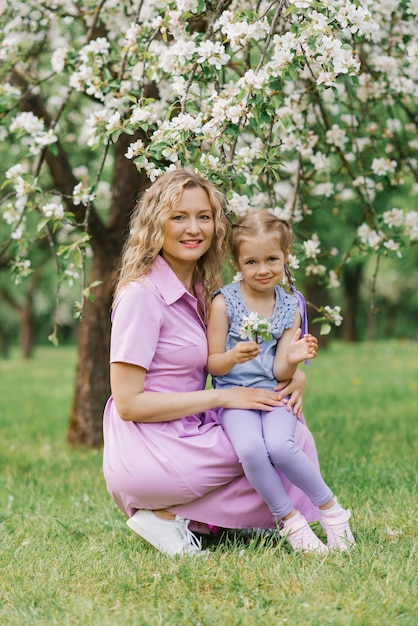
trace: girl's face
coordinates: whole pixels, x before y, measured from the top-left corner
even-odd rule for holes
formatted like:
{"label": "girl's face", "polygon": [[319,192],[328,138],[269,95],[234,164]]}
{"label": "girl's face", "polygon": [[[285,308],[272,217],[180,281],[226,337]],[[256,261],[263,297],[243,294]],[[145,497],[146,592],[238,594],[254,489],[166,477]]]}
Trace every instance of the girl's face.
{"label": "girl's face", "polygon": [[187,265],[196,265],[197,262],[210,248],[214,232],[214,222],[213,211],[206,191],[200,187],[192,187],[184,190],[178,205],[168,219],[162,249],[162,255],[169,265],[175,265],[180,262]]}
{"label": "girl's face", "polygon": [[284,267],[288,257],[288,253],[282,250],[276,236],[269,235],[263,235],[252,239],[245,239],[240,243],[238,262],[238,269],[241,271],[243,280],[249,289],[257,293],[261,292],[266,293],[273,291],[276,284],[282,280],[285,272]]}

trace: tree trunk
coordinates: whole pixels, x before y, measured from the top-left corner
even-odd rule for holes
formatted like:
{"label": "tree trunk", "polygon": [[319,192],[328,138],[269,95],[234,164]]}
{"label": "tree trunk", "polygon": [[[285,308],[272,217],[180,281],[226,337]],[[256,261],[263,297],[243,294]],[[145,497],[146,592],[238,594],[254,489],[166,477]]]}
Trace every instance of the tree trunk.
{"label": "tree trunk", "polygon": [[360,296],[360,288],[364,265],[361,262],[350,266],[345,266],[341,275],[341,280],[344,292],[344,306],[343,311],[342,334],[344,341],[349,342],[355,342],[359,340],[357,325],[358,311]]}
{"label": "tree trunk", "polygon": [[94,289],[95,298],[94,302],[87,301],[84,308],[83,317],[80,322],[78,338],[78,356],[73,403],[67,439],[70,444],[84,444],[92,447],[99,446],[102,442],[102,421],[103,409],[110,391],[109,376],[110,316],[113,288],[114,266],[98,255],[95,255],[91,273],[91,281],[102,280],[101,285]]}
{"label": "tree trunk", "polygon": [[327,302],[329,296],[326,290],[323,286],[317,284],[310,280],[309,280],[303,291],[308,304],[307,309],[308,316],[309,332],[318,338],[318,346],[323,349],[327,348],[329,336],[327,335],[320,335],[320,324],[317,323],[313,324],[313,320],[318,316],[318,314],[314,307],[320,307],[325,302]]}
{"label": "tree trunk", "polygon": [[[3,288],[0,289],[0,296],[11,308],[15,310],[20,320],[20,331],[19,336],[23,359],[29,359],[33,356],[34,336],[34,321],[33,300],[36,289],[40,281],[41,275],[41,271],[37,271],[32,274],[25,293],[23,303],[11,292]],[[8,341],[8,337],[1,332],[0,344],[4,346],[4,341]],[[0,353],[4,349],[0,347]]]}
{"label": "tree trunk", "polygon": [[34,335],[33,320],[33,315],[32,298],[26,300],[25,304],[20,311],[20,319],[21,323],[20,334],[20,341],[22,353],[24,359],[30,359],[33,354]]}
{"label": "tree trunk", "polygon": [[148,176],[138,172],[134,164],[126,159],[124,155],[130,142],[135,141],[135,137],[125,135],[121,135],[115,147],[111,205],[108,223],[104,231],[91,231],[93,256],[89,282],[101,281],[100,285],[93,289],[94,302],[86,301],[79,328],[78,343],[78,357],[73,404],[67,436],[67,441],[72,444],[81,444],[93,447],[100,446],[102,442],[102,422],[103,410],[110,393],[109,372],[110,318],[115,278],[119,257],[128,228],[130,216],[139,192],[149,184]]}

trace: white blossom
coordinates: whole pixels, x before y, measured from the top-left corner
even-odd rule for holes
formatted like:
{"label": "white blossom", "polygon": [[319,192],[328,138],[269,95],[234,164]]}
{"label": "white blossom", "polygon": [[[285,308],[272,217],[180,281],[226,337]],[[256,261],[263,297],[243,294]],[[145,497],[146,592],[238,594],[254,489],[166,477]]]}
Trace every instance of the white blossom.
{"label": "white blossom", "polygon": [[263,154],[264,146],[263,142],[260,138],[256,138],[251,145],[247,146],[239,147],[237,150],[237,154],[244,164],[251,164],[254,159],[257,158]]}
{"label": "white blossom", "polygon": [[70,263],[68,267],[65,270],[65,275],[70,286],[73,286],[75,282],[79,277],[79,273],[73,263]]}
{"label": "white blossom", "polygon": [[14,228],[12,233],[11,234],[11,238],[14,240],[18,240],[22,239],[25,227],[25,221],[23,218],[21,221],[17,223]]}
{"label": "white blossom", "polygon": [[329,283],[328,283],[331,288],[338,288],[340,285],[341,284],[335,271],[334,270],[330,270],[329,275]]}
{"label": "white blossom", "polygon": [[177,0],[176,5],[179,11],[183,12],[187,12],[196,13],[198,9],[198,0]]}
{"label": "white blossom", "polygon": [[266,71],[261,69],[257,72],[253,72],[255,71],[251,69],[245,73],[243,77],[238,80],[238,86],[243,86],[248,89],[252,89],[259,90],[263,89],[268,81],[268,75]]}
{"label": "white blossom", "polygon": [[345,202],[352,200],[354,197],[354,192],[351,188],[347,187],[338,192],[337,196],[340,201]]}
{"label": "white blossom", "polygon": [[68,50],[66,47],[59,47],[53,51],[51,58],[51,66],[54,72],[58,74],[62,72],[64,68],[66,59],[67,58]]}
{"label": "white blossom", "polygon": [[344,130],[340,128],[337,124],[333,124],[330,130],[326,131],[326,139],[327,143],[335,146],[343,150],[344,150],[346,144],[348,140],[348,138]]}
{"label": "white blossom", "polygon": [[341,314],[341,308],[340,306],[336,306],[332,308],[327,305],[323,307],[323,310],[326,315],[327,319],[331,322],[336,326],[340,326],[343,320],[343,318]]}
{"label": "white blossom", "polygon": [[363,223],[357,230],[357,234],[359,238],[362,243],[367,245],[371,248],[377,250],[380,246],[384,238],[383,233],[374,229],[370,228],[368,224]]}
{"label": "white blossom", "polygon": [[205,153],[201,155],[200,159],[200,163],[205,166],[209,169],[215,171],[218,169],[221,163],[219,157],[206,153]]}
{"label": "white blossom", "polygon": [[175,130],[182,131],[191,131],[198,132],[201,130],[202,120],[202,116],[203,115],[199,114],[195,117],[189,114],[180,113],[179,115],[171,119],[170,124],[171,128]]}
{"label": "white blossom", "polygon": [[274,76],[278,75],[282,70],[292,63],[296,54],[300,47],[295,35],[292,33],[288,32],[283,35],[275,35],[273,38],[273,53],[271,61],[266,66],[269,72]]}
{"label": "white blossom", "polygon": [[397,252],[397,256],[400,257],[402,256],[399,250],[399,243],[398,243],[391,239],[384,241],[383,245],[386,250],[393,252]]}
{"label": "white blossom", "polygon": [[144,144],[142,140],[137,140],[137,141],[130,144],[126,153],[125,152],[125,157],[129,159],[133,159],[134,158],[143,152],[144,148]]}
{"label": "white blossom", "polygon": [[289,0],[289,5],[293,5],[298,8],[309,8],[313,2],[313,0]]}
{"label": "white blossom", "polygon": [[74,187],[72,197],[73,202],[76,206],[82,204],[86,206],[95,199],[95,194],[90,191],[84,184],[80,182]]}
{"label": "white blossom", "polygon": [[44,124],[43,120],[34,115],[33,113],[28,111],[29,112],[23,112],[18,114],[12,121],[10,125],[10,129],[12,132],[18,130],[22,130],[28,133],[29,135],[34,136],[38,135],[44,132]]}
{"label": "white blossom", "polygon": [[226,53],[224,45],[219,42],[206,40],[206,41],[201,42],[197,50],[198,59],[197,59],[199,63],[207,62],[212,65],[219,71],[230,59],[230,55]]}
{"label": "white blossom", "polygon": [[288,264],[290,269],[299,269],[300,265],[300,261],[295,255],[291,254],[289,254],[288,259]]}
{"label": "white blossom", "polygon": [[60,203],[50,202],[42,207],[41,209],[46,218],[52,218],[58,220],[62,219],[64,216],[64,206]]}
{"label": "white blossom", "polygon": [[25,171],[22,165],[23,164],[18,163],[7,170],[5,174],[7,179],[13,179],[22,174],[26,172]]}
{"label": "white blossom", "polygon": [[106,132],[111,133],[121,129],[122,128],[120,120],[121,118],[119,111],[115,111],[110,117],[107,121],[106,124]]}
{"label": "white blossom", "polygon": [[315,259],[320,253],[320,245],[319,238],[314,234],[311,239],[307,240],[303,242],[303,246],[306,258],[310,258]]}
{"label": "white blossom", "polygon": [[399,227],[403,225],[404,219],[403,211],[401,209],[393,208],[392,209],[383,213],[383,220],[390,228],[395,227]]}
{"label": "white blossom", "polygon": [[269,32],[269,25],[267,19],[258,20],[253,23],[249,23],[243,20],[237,19],[232,11],[224,11],[217,22],[221,27],[221,31],[229,41],[232,50],[235,51],[241,47],[246,45],[250,39],[259,40]]}
{"label": "white blossom", "polygon": [[330,161],[328,156],[327,156],[321,152],[314,152],[310,157],[310,161],[314,167],[317,172],[321,172],[329,169],[330,165]]}
{"label": "white blossom", "polygon": [[240,338],[258,342],[265,341],[269,341],[272,339],[272,335],[270,331],[270,325],[267,319],[259,315],[255,312],[251,312],[248,316],[244,316],[242,325],[240,329]]}
{"label": "white blossom", "polygon": [[237,217],[241,216],[248,212],[251,208],[249,197],[246,195],[239,195],[238,193],[234,192],[228,200],[228,207],[229,211],[233,212]]}
{"label": "white blossom", "polygon": [[[194,40],[178,39],[159,56],[159,66],[164,69],[171,71],[176,74],[181,74],[184,69],[184,65],[188,62],[192,60],[195,55],[200,53],[200,47],[198,50]],[[213,49],[212,53],[216,53]]]}
{"label": "white blossom", "polygon": [[57,137],[51,129],[45,129],[44,121],[36,116],[31,112],[21,112],[12,121],[10,125],[10,131],[26,133],[28,137],[24,137],[22,141],[24,145],[27,145],[30,153],[36,155],[46,146],[54,143],[57,141]]}
{"label": "white blossom", "polygon": [[336,83],[337,75],[335,72],[321,70],[318,74],[316,81],[317,85],[321,85],[332,86]]}
{"label": "white blossom", "polygon": [[142,28],[139,24],[135,23],[130,25],[126,32],[124,36],[124,40],[125,44],[128,48],[135,48],[137,45],[137,40],[141,35]]}
{"label": "white blossom", "polygon": [[315,264],[311,263],[306,266],[305,271],[306,276],[325,276],[326,272],[326,268],[324,265],[320,264]]}
{"label": "white blossom", "polygon": [[162,154],[163,157],[173,163],[177,163],[179,159],[178,152],[176,146],[167,146],[167,147],[163,149]]}
{"label": "white blossom", "polygon": [[110,45],[109,41],[103,37],[99,37],[96,39],[91,41],[81,49],[79,55],[81,60],[85,62],[89,62],[92,56],[94,58],[95,62],[101,65],[103,65],[109,53]]}
{"label": "white blossom", "polygon": [[405,216],[405,234],[409,237],[411,241],[418,241],[418,211],[409,211]]}
{"label": "white blossom", "polygon": [[314,195],[319,196],[330,197],[333,195],[334,191],[334,184],[329,181],[326,182],[317,184],[313,189],[313,191]]}
{"label": "white blossom", "polygon": [[398,162],[382,157],[378,158],[374,158],[372,163],[371,168],[374,173],[379,176],[383,176],[390,173],[394,173]]}
{"label": "white blossom", "polygon": [[368,177],[364,176],[360,176],[352,181],[353,187],[361,187],[364,191],[368,198],[371,203],[374,199],[376,194],[376,184],[374,180]]}

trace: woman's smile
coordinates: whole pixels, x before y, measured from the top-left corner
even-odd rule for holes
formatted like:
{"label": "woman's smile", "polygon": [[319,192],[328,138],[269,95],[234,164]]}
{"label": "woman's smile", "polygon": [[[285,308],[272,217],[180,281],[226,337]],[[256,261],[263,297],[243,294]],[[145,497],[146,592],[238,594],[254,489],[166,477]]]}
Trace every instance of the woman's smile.
{"label": "woman's smile", "polygon": [[184,245],[189,248],[194,248],[199,246],[202,242],[201,238],[197,240],[181,240],[181,243]]}

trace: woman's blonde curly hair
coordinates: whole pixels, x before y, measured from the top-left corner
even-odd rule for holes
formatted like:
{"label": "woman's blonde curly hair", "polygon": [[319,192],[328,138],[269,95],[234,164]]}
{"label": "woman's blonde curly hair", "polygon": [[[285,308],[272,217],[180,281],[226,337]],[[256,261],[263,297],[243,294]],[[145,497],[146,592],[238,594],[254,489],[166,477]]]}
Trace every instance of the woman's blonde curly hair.
{"label": "woman's blonde curly hair", "polygon": [[193,279],[193,289],[199,282],[202,286],[202,298],[208,310],[213,294],[221,284],[221,273],[226,251],[227,221],[224,214],[225,197],[213,184],[199,174],[183,169],[163,173],[141,196],[132,214],[130,224],[130,232],[124,246],[116,284],[115,299],[123,286],[148,274],[156,258],[162,248],[168,220],[180,202],[184,190],[199,187],[206,192],[213,211],[214,225],[214,233],[209,250],[198,261]]}

